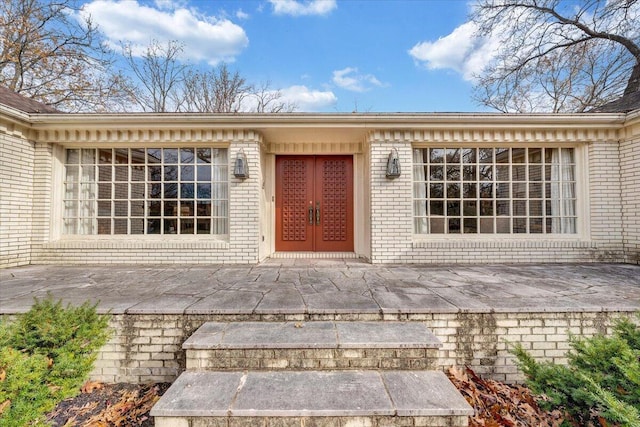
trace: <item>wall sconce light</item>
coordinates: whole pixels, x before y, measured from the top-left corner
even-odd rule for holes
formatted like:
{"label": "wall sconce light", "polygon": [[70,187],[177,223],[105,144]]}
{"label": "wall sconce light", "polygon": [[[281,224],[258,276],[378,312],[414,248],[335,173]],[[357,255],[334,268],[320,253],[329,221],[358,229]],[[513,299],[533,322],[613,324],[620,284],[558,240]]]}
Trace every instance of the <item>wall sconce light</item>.
{"label": "wall sconce light", "polygon": [[401,167],[397,150],[393,147],[389,154],[387,163],[386,174],[387,179],[394,179],[401,176]]}
{"label": "wall sconce light", "polygon": [[241,179],[245,179],[249,177],[248,165],[247,158],[242,148],[237,154],[235,161],[233,173],[235,177]]}

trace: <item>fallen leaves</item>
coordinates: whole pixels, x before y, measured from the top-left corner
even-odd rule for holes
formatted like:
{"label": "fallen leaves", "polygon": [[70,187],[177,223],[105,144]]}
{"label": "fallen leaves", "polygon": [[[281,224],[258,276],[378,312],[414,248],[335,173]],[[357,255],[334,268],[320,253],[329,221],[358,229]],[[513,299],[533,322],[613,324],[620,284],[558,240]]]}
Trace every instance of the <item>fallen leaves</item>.
{"label": "fallen leaves", "polygon": [[476,413],[469,418],[469,427],[524,427],[528,426],[543,427],[559,427],[563,421],[563,415],[558,411],[549,412],[541,410],[529,389],[520,385],[508,385],[497,381],[484,379],[475,374],[470,368],[463,369],[452,367],[448,370],[448,375],[451,381],[474,409]]}
{"label": "fallen leaves", "polygon": [[0,404],[0,416],[11,404],[11,400],[8,399],[1,403]]}
{"label": "fallen leaves", "polygon": [[82,388],[82,394],[76,397],[63,402],[47,417],[54,426],[73,427],[122,427],[151,425],[148,413],[169,385],[161,384],[141,386],[142,385],[124,384],[107,385],[97,382],[86,382]]}
{"label": "fallen leaves", "polygon": [[96,390],[102,389],[104,386],[104,384],[100,382],[96,381],[88,381],[82,386],[81,391],[83,393],[91,393]]}

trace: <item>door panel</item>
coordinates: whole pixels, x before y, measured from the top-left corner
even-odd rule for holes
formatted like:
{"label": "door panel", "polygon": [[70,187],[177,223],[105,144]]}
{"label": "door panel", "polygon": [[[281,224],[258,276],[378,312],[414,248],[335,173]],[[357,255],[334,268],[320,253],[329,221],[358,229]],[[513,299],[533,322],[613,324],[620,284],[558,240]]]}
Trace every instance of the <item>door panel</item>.
{"label": "door panel", "polygon": [[353,251],[353,162],[351,156],[278,156],[276,160],[276,251]]}
{"label": "door panel", "polygon": [[[277,235],[276,250],[283,251],[313,251],[313,235],[314,219],[309,217],[309,206],[313,204],[313,183],[314,161],[313,157],[293,156],[277,157],[276,171],[277,175],[276,198],[276,229]],[[312,217],[315,212],[311,211]]]}
{"label": "door panel", "polygon": [[352,158],[345,156],[316,157],[315,168],[315,190],[316,200],[320,202],[320,230],[316,229],[315,244],[315,251],[353,251],[353,187]]}

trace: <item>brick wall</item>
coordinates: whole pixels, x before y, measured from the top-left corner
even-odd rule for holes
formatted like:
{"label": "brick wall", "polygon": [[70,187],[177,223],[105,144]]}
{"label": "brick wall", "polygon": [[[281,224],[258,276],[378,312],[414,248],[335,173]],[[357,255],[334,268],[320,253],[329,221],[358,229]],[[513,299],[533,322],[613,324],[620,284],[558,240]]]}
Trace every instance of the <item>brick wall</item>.
{"label": "brick wall", "polygon": [[[35,180],[38,184],[35,196],[37,203],[34,210],[38,225],[34,237],[38,243],[34,248],[32,262],[38,264],[71,263],[75,264],[132,263],[178,263],[201,264],[254,263],[258,261],[260,187],[262,178],[260,155],[260,140],[256,136],[255,140],[246,139],[230,141],[228,156],[229,162],[229,241],[218,240],[201,236],[175,236],[162,239],[146,238],[142,236],[113,236],[109,238],[90,236],[86,238],[75,236],[70,239],[50,239],[50,229],[51,215],[57,215],[51,208],[52,193],[51,178],[56,169],[52,170],[53,156],[50,147],[42,146],[36,157],[37,164]],[[243,180],[233,177],[233,167],[236,156],[240,148],[245,152],[249,166],[249,178]]]}
{"label": "brick wall", "polygon": [[18,134],[13,135],[0,129],[0,268],[29,264],[31,255],[31,241],[34,179],[33,181],[35,151],[33,143],[23,138]]}
{"label": "brick wall", "polygon": [[[640,202],[637,166],[639,153],[634,154],[630,142],[623,146],[623,153],[616,142],[596,142],[588,144],[584,150],[585,156],[578,156],[578,172],[584,170],[586,180],[578,180],[578,214],[585,223],[585,235],[570,239],[549,239],[521,236],[516,239],[496,238],[492,236],[474,236],[468,239],[457,236],[441,236],[437,239],[413,239],[412,200],[412,161],[411,140],[402,132],[375,132],[370,135],[371,229],[371,263],[452,263],[523,262],[624,262],[626,258],[623,246],[622,193],[626,193],[625,202],[626,222],[630,227],[625,232],[627,252],[635,250],[638,254],[639,228],[637,219],[638,206]],[[393,180],[385,179],[385,170],[388,154],[392,147],[397,148],[403,168],[402,176]],[[620,163],[621,155],[626,172],[622,186],[626,189],[621,192]]]}
{"label": "brick wall", "polygon": [[621,143],[620,148],[621,178],[622,208],[622,212],[624,228],[623,232],[624,248],[626,256],[626,262],[636,264],[640,264],[640,137],[636,136],[634,139]]}
{"label": "brick wall", "polygon": [[436,367],[441,370],[453,365],[461,366],[466,365],[489,378],[510,382],[521,381],[522,377],[514,363],[514,358],[508,351],[509,343],[521,343],[537,360],[548,360],[557,363],[566,363],[566,352],[569,348],[568,334],[589,336],[599,333],[610,333],[613,320],[630,313],[603,312],[561,313],[447,313],[392,315],[310,315],[271,316],[267,315],[232,316],[216,315],[114,315],[110,324],[114,331],[111,340],[103,347],[92,374],[93,379],[109,382],[129,382],[142,383],[174,380],[186,367],[185,353],[181,348],[182,343],[205,321],[252,321],[377,320],[424,322],[441,341],[443,345],[437,353]]}
{"label": "brick wall", "polygon": [[622,262],[624,258],[622,239],[623,232],[621,190],[619,143],[594,142],[589,145],[588,154],[589,158],[588,165],[589,194],[590,202],[589,206],[591,239],[597,246],[598,250],[594,253],[595,261],[616,262]]}
{"label": "brick wall", "polygon": [[[399,141],[399,136],[391,132],[381,134],[376,134],[370,142],[369,149],[369,180],[371,187],[370,203],[371,211],[371,263],[387,263],[406,262],[411,252],[412,230],[413,226],[412,221],[412,158],[411,143]],[[394,179],[389,179],[385,177],[388,157],[393,147],[397,150],[401,165],[401,176]]]}

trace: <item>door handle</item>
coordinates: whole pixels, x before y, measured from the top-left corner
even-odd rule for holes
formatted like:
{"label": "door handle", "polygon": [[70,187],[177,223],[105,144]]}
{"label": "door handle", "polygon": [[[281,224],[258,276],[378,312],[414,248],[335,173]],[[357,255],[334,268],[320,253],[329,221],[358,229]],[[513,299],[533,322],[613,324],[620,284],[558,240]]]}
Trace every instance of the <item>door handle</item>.
{"label": "door handle", "polygon": [[321,217],[320,206],[320,202],[316,202],[316,225],[320,225]]}
{"label": "door handle", "polygon": [[314,209],[312,204],[310,203],[308,210],[308,215],[309,225],[313,225],[314,223]]}

